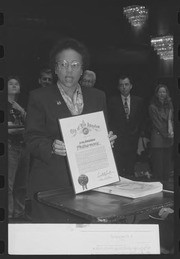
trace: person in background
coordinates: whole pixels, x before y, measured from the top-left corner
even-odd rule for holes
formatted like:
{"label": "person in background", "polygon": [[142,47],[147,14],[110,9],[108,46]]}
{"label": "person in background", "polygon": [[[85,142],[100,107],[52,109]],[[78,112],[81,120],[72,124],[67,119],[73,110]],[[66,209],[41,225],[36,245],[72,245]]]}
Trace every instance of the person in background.
{"label": "person in background", "polygon": [[47,67],[45,67],[40,70],[40,75],[38,81],[39,85],[42,87],[46,87],[51,85],[52,83],[53,78],[51,69]]}
{"label": "person in background", "polygon": [[109,99],[108,112],[109,110],[109,124],[113,131],[117,136],[116,144],[114,148],[114,154],[119,175],[127,177],[134,177],[134,168],[136,160],[136,156],[138,141],[141,131],[141,127],[143,119],[144,110],[142,98],[130,94],[131,90],[133,86],[132,81],[128,75],[123,75],[119,77],[118,84],[118,93],[114,96]]}
{"label": "person in background", "polygon": [[152,99],[151,103],[149,107],[149,112],[152,124],[151,141],[152,168],[152,171],[154,178],[160,181],[166,181],[168,180],[171,169],[172,150],[174,133],[173,126],[173,105],[171,99],[169,95],[169,91],[166,85],[162,84],[158,84],[155,89],[155,93]]}
{"label": "person in background", "polygon": [[26,116],[26,112],[22,106],[18,103],[18,99],[20,92],[21,86],[19,78],[16,76],[9,77],[7,82],[8,90],[8,214],[9,218],[17,218],[24,217],[25,211],[26,184],[26,179],[28,171],[28,157],[24,141],[24,125]]}
{"label": "person in background", "polygon": [[81,80],[80,78],[80,82],[81,86],[86,87],[94,87],[96,80],[96,75],[93,71],[87,70],[85,70],[83,74]]}
{"label": "person in background", "polygon": [[[31,196],[32,204],[32,213],[31,217],[33,222],[70,222],[72,215],[64,215],[64,213],[42,204],[36,200],[36,192],[45,191],[60,188],[73,188],[66,158],[66,148],[58,124],[58,119],[100,111],[104,111],[106,118],[106,100],[105,93],[95,88],[81,87],[78,83],[84,69],[87,69],[88,63],[88,53],[84,45],[74,39],[63,39],[57,43],[51,51],[50,60],[54,77],[55,84],[50,87],[39,88],[30,93],[27,114],[26,142],[33,158],[32,165],[30,173],[29,192]],[[109,132],[109,138],[112,146],[116,137],[112,132]]]}

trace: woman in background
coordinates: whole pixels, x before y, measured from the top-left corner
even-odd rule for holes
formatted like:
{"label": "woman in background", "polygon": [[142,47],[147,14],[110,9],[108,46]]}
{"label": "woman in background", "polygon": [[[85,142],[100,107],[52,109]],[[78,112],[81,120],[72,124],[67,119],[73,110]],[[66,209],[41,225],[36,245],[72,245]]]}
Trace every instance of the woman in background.
{"label": "woman in background", "polygon": [[17,101],[20,93],[21,86],[19,78],[15,76],[9,77],[7,82],[8,88],[8,208],[9,212],[8,214],[9,218],[19,218],[24,217],[25,209],[26,184],[26,179],[28,168],[28,156],[25,149],[24,138],[24,124],[26,116],[26,112],[20,105]]}
{"label": "woman in background", "polygon": [[168,181],[169,175],[171,168],[172,150],[174,133],[173,128],[173,107],[167,86],[162,84],[160,84],[156,87],[154,96],[149,107],[149,112],[152,124],[151,140],[152,160],[152,167],[153,175],[157,180],[162,181]]}

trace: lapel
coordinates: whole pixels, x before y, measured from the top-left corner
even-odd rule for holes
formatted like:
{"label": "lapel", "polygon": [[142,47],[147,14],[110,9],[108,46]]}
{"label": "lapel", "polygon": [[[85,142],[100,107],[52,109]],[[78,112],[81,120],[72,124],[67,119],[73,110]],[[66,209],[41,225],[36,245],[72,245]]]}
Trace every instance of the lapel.
{"label": "lapel", "polygon": [[53,107],[55,107],[56,112],[58,115],[62,115],[63,118],[72,116],[62,96],[59,90],[57,85],[55,83],[54,85],[50,87],[52,87],[53,97],[54,95],[53,99],[53,103],[54,103]]}
{"label": "lapel", "polygon": [[82,114],[84,114],[88,113],[89,109],[89,108],[91,105],[91,100],[90,91],[88,95],[87,93],[87,89],[85,87],[81,87],[83,98],[84,105],[83,109]]}
{"label": "lapel", "polygon": [[136,111],[136,104],[135,100],[133,96],[131,96],[130,101],[130,114],[129,118],[131,119]]}

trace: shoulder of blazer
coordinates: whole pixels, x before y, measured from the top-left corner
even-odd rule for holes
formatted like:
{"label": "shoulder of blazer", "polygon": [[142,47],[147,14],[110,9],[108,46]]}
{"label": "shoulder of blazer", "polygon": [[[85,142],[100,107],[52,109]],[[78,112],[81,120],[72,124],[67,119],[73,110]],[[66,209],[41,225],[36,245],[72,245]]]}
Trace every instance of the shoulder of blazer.
{"label": "shoulder of blazer", "polygon": [[137,102],[143,102],[143,98],[139,97],[140,96],[131,95],[132,100],[136,101]]}
{"label": "shoulder of blazer", "polygon": [[132,109],[134,106],[134,108],[137,107],[138,109],[142,109],[144,104],[143,103],[143,99],[141,97],[132,95],[131,98],[131,102],[130,100]]}
{"label": "shoulder of blazer", "polygon": [[50,97],[53,93],[57,91],[57,89],[56,85],[50,85],[52,86],[43,87],[33,90],[30,92],[30,96],[33,96],[34,98],[43,99],[47,98],[47,96]]}

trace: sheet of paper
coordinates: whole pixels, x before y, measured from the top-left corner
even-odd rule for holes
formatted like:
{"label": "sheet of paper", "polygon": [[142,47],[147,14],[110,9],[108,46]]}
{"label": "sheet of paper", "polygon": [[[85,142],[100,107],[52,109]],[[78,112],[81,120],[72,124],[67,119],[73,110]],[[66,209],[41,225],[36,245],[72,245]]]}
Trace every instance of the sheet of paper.
{"label": "sheet of paper", "polygon": [[112,150],[109,139],[106,125],[103,112],[97,112],[68,118],[60,119],[59,122],[67,152],[67,155],[75,192],[75,193],[79,193],[90,190],[94,188],[98,187],[119,181],[118,173],[116,167]]}
{"label": "sheet of paper", "polygon": [[108,185],[94,189],[92,190],[102,192],[113,194],[126,197],[134,198],[143,197],[147,195],[154,194],[162,191],[163,190],[163,186],[162,183],[158,182],[151,182],[133,181],[123,177],[120,177],[121,180],[119,182]]}
{"label": "sheet of paper", "polygon": [[8,253],[12,255],[30,255],[35,254],[39,255],[52,254],[63,254],[67,255],[76,254],[150,254],[160,254],[159,231],[159,225],[150,225],[142,224],[144,225],[118,224],[33,224],[8,224],[9,240]]}

